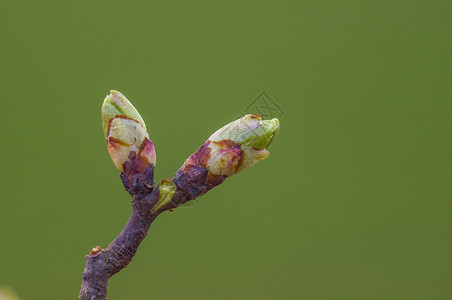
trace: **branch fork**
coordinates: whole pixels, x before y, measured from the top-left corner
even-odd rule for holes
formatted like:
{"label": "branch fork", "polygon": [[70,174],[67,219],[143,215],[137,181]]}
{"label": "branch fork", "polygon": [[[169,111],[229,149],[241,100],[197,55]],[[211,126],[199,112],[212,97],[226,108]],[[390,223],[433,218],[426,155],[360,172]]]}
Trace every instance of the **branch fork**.
{"label": "branch fork", "polygon": [[86,261],[79,298],[81,300],[107,299],[107,292],[109,279],[129,264],[136,253],[141,242],[145,238],[152,223],[159,214],[165,211],[174,209],[185,202],[195,199],[221,183],[228,177],[238,173],[268,157],[269,153],[266,149],[273,139],[279,129],[279,121],[275,119],[264,121],[257,115],[247,115],[220,128],[193,154],[187,159],[172,179],[162,179],[155,188],[154,171],[156,157],[154,145],[150,139],[143,119],[127,98],[119,92],[112,91],[104,100],[102,108],[102,121],[109,153],[115,165],[120,172],[120,177],[125,188],[132,197],[132,213],[122,232],[104,249],[97,246],[85,257]]}

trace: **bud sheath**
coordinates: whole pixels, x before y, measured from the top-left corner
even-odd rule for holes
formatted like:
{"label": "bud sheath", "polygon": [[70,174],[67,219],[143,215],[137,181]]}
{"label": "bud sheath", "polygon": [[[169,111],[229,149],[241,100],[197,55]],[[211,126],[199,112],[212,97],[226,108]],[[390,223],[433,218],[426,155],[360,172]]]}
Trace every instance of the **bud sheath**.
{"label": "bud sheath", "polygon": [[175,175],[174,181],[180,190],[181,188],[188,197],[192,199],[206,192],[213,187],[221,183],[228,177],[238,173],[250,167],[259,161],[268,157],[269,153],[266,149],[273,140],[279,129],[279,120],[275,118],[271,120],[261,120],[260,115],[250,114],[239,119],[224,126],[214,133],[209,138],[194,154],[189,157]]}
{"label": "bud sheath", "polygon": [[108,151],[116,167],[122,172],[127,174],[140,173],[144,173],[145,169],[151,164],[155,165],[156,160],[155,149],[153,144],[148,135],[144,121],[138,112],[128,99],[124,95],[117,91],[112,90],[105,99],[102,106],[102,122],[104,133],[108,146]]}

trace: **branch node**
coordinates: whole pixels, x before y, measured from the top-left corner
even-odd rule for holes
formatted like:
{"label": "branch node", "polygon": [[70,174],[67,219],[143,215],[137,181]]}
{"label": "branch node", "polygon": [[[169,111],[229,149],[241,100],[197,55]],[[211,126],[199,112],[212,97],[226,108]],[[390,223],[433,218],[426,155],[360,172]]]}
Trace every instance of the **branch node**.
{"label": "branch node", "polygon": [[97,246],[92,249],[90,254],[88,255],[95,255],[100,254],[98,253],[102,251],[102,250],[100,246]]}

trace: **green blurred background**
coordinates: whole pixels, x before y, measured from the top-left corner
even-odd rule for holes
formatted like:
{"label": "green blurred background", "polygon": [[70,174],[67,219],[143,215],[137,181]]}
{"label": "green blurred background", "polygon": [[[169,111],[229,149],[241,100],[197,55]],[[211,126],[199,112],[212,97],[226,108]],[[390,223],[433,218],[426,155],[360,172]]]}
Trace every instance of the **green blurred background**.
{"label": "green blurred background", "polygon": [[172,176],[186,158],[198,148],[213,131],[240,116],[261,91],[266,91],[282,110],[280,135],[270,147],[271,157],[212,190],[192,206],[159,216],[132,263],[110,281],[109,299],[452,299],[452,5],[450,1],[111,1],[2,1],[0,5],[1,170],[0,181],[0,285],[8,285],[23,299],[76,299],[80,287],[85,255],[95,246],[106,247],[123,228],[131,211],[130,200],[109,157],[101,126],[100,106],[110,88],[123,92],[141,112],[157,150],[156,180]]}

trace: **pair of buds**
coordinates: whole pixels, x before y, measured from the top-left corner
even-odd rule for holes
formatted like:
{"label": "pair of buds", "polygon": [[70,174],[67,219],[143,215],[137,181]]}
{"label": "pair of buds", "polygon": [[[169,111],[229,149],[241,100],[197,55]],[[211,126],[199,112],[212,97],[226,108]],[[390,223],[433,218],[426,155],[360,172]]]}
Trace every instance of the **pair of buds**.
{"label": "pair of buds", "polygon": [[[192,178],[200,172],[205,172],[203,182],[205,186],[203,193],[212,187],[222,182],[225,178],[238,173],[250,167],[259,161],[268,157],[269,153],[266,149],[273,140],[279,129],[279,119],[263,120],[256,114],[249,114],[224,126],[211,135],[201,147],[185,161],[181,168],[176,173],[175,181],[180,183],[187,177]],[[108,151],[116,167],[127,176],[135,174],[143,174],[149,165],[155,166],[156,160],[155,147],[149,137],[145,123],[136,109],[124,95],[117,91],[113,91],[105,98],[102,108],[102,121],[104,133],[108,144]]]}

